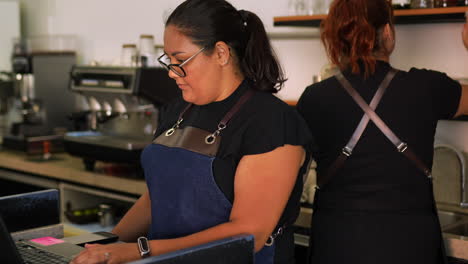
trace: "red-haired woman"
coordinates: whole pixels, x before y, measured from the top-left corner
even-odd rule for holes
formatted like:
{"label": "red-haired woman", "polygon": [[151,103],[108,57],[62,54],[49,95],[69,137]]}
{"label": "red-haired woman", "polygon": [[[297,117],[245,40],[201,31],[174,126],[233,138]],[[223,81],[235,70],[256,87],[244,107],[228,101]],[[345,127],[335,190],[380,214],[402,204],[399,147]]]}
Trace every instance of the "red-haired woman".
{"label": "red-haired woman", "polygon": [[[331,60],[341,70],[337,75],[308,87],[300,98],[297,107],[307,122],[316,142],[313,153],[318,165],[318,189],[315,197],[311,241],[311,263],[355,263],[364,264],[441,263],[445,260],[440,227],[435,209],[430,172],[433,156],[434,135],[437,121],[468,113],[468,89],[441,72],[412,68],[407,72],[393,69],[389,63],[389,57],[395,46],[395,37],[391,4],[386,0],[334,0],[327,18],[322,25],[322,41]],[[468,27],[466,24],[463,35],[464,43],[468,46]]]}

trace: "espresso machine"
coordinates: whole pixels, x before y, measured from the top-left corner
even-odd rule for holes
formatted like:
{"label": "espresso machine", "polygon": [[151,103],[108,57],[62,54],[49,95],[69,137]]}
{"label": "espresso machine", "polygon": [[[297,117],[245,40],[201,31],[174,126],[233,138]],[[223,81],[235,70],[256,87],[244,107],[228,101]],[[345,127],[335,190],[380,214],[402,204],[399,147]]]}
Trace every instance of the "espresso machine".
{"label": "espresso machine", "polygon": [[87,130],[70,132],[66,133],[64,137],[65,150],[72,155],[82,157],[86,170],[94,170],[96,161],[115,163],[133,164],[139,167],[140,154],[144,147],[152,141],[157,124],[157,110],[159,106],[179,95],[180,91],[174,80],[169,78],[166,70],[154,67],[148,68],[143,67],[97,66],[86,66],[78,65],[73,67],[71,74],[70,90],[80,95],[81,108],[79,113],[86,118]]}
{"label": "espresso machine", "polygon": [[67,117],[75,108],[75,96],[67,88],[71,66],[76,63],[76,56],[74,52],[39,52],[33,53],[27,46],[25,41],[19,41],[13,45],[12,64],[14,91],[14,99],[8,114],[8,130],[3,136],[3,147],[23,151],[29,154],[44,154],[49,155],[53,152],[63,151],[62,139],[63,132],[71,128],[71,122]]}

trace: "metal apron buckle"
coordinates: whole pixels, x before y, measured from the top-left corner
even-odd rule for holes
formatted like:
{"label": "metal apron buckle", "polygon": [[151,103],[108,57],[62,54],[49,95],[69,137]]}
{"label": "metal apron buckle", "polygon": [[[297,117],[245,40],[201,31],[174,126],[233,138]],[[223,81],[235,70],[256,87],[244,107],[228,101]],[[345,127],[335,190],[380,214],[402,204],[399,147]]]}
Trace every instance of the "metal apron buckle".
{"label": "metal apron buckle", "polygon": [[268,247],[273,245],[275,241],[275,240],[278,236],[282,235],[285,227],[284,226],[280,226],[282,227],[279,227],[277,231],[268,237],[267,241],[265,242],[265,246],[269,246]]}

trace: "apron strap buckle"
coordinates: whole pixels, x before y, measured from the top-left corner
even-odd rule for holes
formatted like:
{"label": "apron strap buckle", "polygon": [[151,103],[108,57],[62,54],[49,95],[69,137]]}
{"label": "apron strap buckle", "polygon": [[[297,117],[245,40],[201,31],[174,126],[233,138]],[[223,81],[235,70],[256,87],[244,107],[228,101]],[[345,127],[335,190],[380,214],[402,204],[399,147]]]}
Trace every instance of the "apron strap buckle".
{"label": "apron strap buckle", "polygon": [[277,237],[283,234],[283,232],[285,227],[284,225],[280,227],[279,227],[276,232],[269,236],[266,242],[265,241],[265,246],[269,246],[268,247],[273,245],[276,238]]}
{"label": "apron strap buckle", "polygon": [[348,157],[352,155],[352,149],[347,146],[345,146],[342,150],[342,154],[343,154]]}
{"label": "apron strap buckle", "polygon": [[398,143],[397,149],[400,153],[405,152],[408,147],[407,143],[403,142],[402,141],[399,145]]}

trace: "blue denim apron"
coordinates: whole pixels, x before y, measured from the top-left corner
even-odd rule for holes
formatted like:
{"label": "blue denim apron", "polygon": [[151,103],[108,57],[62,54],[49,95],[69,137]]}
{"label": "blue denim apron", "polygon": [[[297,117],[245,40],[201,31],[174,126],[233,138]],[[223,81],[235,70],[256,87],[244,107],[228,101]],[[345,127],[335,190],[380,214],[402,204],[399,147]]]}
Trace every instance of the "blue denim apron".
{"label": "blue denim apron", "polygon": [[[151,202],[152,219],[148,238],[153,239],[168,239],[186,236],[229,221],[232,205],[215,182],[212,168],[221,139],[220,134],[230,119],[239,109],[242,104],[254,93],[249,89],[239,100],[225,116],[219,124],[217,130],[212,133],[190,126],[178,128],[183,119],[183,115],[192,105],[188,105],[182,112],[176,124],[170,129],[160,135],[148,146],[143,150],[141,160],[149,191]],[[255,254],[255,264],[273,264],[275,247],[273,242],[271,246],[264,246],[262,250]]]}

